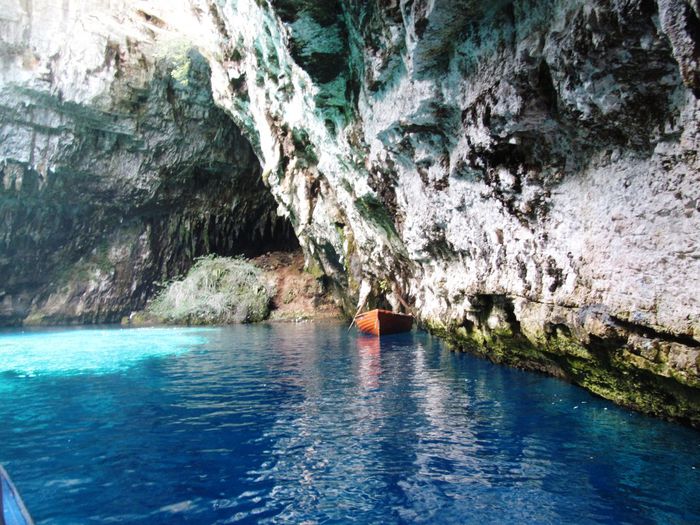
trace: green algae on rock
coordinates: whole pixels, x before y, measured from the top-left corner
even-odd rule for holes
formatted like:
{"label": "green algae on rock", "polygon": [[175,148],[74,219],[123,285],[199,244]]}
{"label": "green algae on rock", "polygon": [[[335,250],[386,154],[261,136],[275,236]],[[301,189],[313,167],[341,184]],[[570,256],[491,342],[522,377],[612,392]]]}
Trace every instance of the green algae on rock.
{"label": "green algae on rock", "polygon": [[[683,422],[700,428],[700,377],[697,366],[674,366],[669,345],[681,345],[675,336],[657,333],[640,336],[618,321],[607,316],[599,308],[591,314],[604,320],[606,332],[584,337],[575,335],[588,320],[580,318],[559,319],[559,324],[544,323],[541,330],[535,331],[523,329],[514,313],[514,299],[499,295],[472,298],[475,307],[467,317],[461,320],[444,323],[438,320],[427,320],[424,325],[431,332],[447,340],[454,349],[468,351],[500,364],[546,373],[582,386],[594,393],[624,406],[650,414]],[[674,350],[684,355],[689,353],[697,357],[700,353],[700,349],[690,341],[684,341],[690,346]],[[652,346],[660,351],[650,355],[648,350]],[[518,305],[520,309],[527,309],[527,303]]]}

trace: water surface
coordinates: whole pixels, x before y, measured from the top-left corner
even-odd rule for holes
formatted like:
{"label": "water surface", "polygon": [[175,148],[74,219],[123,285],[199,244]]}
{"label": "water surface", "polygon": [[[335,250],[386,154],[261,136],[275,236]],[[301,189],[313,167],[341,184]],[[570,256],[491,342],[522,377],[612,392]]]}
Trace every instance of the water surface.
{"label": "water surface", "polygon": [[138,523],[142,524],[231,523],[700,523],[700,432],[629,412],[558,380],[497,366],[473,357],[448,351],[440,341],[420,332],[375,339],[348,332],[343,325],[244,325],[218,329],[70,330],[0,334],[0,461],[6,465],[38,524]]}

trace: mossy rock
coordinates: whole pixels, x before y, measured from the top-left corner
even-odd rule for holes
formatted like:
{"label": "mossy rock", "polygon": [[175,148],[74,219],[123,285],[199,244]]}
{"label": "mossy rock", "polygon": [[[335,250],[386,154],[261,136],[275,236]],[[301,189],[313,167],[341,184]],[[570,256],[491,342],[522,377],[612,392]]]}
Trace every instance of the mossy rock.
{"label": "mossy rock", "polygon": [[521,334],[506,330],[488,331],[473,327],[469,330],[462,326],[446,324],[439,321],[431,320],[424,323],[430,332],[446,340],[451,348],[466,351],[488,359],[494,362],[528,370],[534,370],[556,376],[581,386],[598,395],[626,407],[663,418],[677,420],[700,429],[700,389],[689,386],[673,378],[657,374],[652,370],[641,368],[628,358],[619,341],[598,342],[593,345],[585,345],[573,338],[559,336],[548,338],[544,335],[536,337],[537,345]]}
{"label": "mossy rock", "polygon": [[145,311],[149,318],[154,318],[164,323],[198,325],[258,322],[266,319],[270,312],[270,302],[274,291],[267,283],[261,270],[244,259],[207,256],[198,260],[184,279],[169,283],[151,303]]}

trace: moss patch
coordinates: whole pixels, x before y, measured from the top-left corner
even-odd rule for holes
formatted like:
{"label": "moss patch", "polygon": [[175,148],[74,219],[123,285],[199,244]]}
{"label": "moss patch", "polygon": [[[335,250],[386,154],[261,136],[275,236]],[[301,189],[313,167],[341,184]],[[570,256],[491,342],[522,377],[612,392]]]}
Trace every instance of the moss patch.
{"label": "moss patch", "polygon": [[637,367],[627,356],[623,343],[619,341],[594,340],[585,345],[569,337],[558,335],[549,338],[543,334],[535,339],[539,342],[534,343],[517,331],[501,330],[489,331],[478,328],[444,324],[438,321],[427,321],[426,326],[430,332],[443,338],[455,349],[467,351],[495,362],[523,369],[539,371],[562,378],[581,386],[598,395],[622,405],[648,414],[680,421],[700,429],[700,390],[681,383],[672,378],[658,375],[649,370]]}
{"label": "moss patch", "polygon": [[355,200],[355,205],[361,214],[365,219],[369,220],[385,231],[388,237],[398,237],[394,223],[386,209],[381,202],[371,195],[365,195]]}

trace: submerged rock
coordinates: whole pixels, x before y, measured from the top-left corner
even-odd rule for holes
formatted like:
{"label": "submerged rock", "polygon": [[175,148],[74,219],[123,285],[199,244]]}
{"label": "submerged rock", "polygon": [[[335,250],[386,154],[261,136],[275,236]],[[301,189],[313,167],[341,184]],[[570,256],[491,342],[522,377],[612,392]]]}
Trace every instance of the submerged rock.
{"label": "submerged rock", "polygon": [[[116,311],[118,302],[142,302],[151,291],[148,284],[187,266],[203,249],[182,254],[190,239],[210,239],[204,228],[184,239],[162,234],[158,250],[135,250],[155,209],[167,210],[168,224],[216,206],[221,239],[234,239],[262,224],[275,224],[272,202],[255,182],[259,174],[300,241],[310,270],[325,277],[352,312],[362,283],[371,283],[371,304],[409,302],[426,325],[490,359],[559,375],[627,405],[700,424],[698,353],[700,346],[700,199],[697,62],[700,28],[696,3],[684,0],[433,2],[357,2],[165,0],[93,4],[85,11],[16,8],[4,21],[1,82],[3,184],[0,194],[3,222],[2,315],[5,322],[51,310],[58,319],[68,304],[85,304],[86,312]],[[106,246],[128,246],[131,259],[150,261],[147,271],[132,263],[138,292],[98,280],[70,296],[104,298],[95,302],[62,301],[53,271],[59,261],[99,263],[99,252],[86,256],[106,239]],[[195,166],[215,166],[219,181],[204,192]],[[51,220],[66,202],[76,202],[59,227]],[[236,212],[225,211],[234,199],[245,204]],[[75,311],[64,318],[99,320]],[[255,187],[241,199],[236,192]],[[61,40],[60,54],[51,45]]]}

